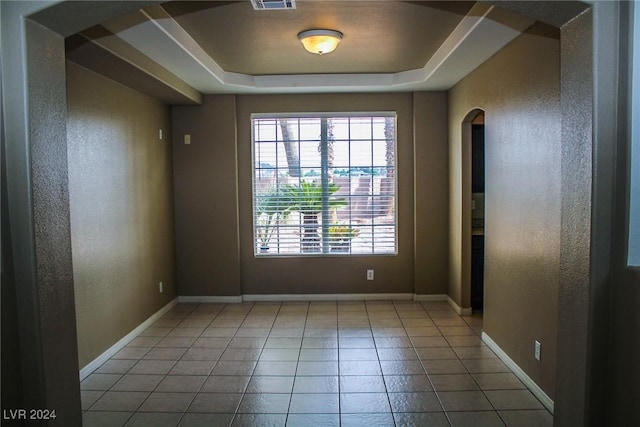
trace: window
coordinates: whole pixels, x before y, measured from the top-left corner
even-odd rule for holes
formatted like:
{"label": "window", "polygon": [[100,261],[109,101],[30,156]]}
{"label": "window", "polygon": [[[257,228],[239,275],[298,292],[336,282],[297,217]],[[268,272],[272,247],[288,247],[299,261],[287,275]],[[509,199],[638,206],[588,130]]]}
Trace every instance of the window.
{"label": "window", "polygon": [[379,254],[397,254],[397,238],[395,138],[396,113],[377,113],[373,115],[318,114],[308,115],[272,115],[256,114],[252,116],[253,164],[254,249],[256,256]]}

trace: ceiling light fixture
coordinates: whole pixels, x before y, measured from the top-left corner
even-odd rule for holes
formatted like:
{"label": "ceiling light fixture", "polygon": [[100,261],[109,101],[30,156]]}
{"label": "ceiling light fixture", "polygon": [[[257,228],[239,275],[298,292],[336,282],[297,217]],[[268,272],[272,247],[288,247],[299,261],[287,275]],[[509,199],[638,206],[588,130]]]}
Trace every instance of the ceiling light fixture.
{"label": "ceiling light fixture", "polygon": [[341,32],[333,30],[321,29],[314,29],[303,31],[298,34],[298,38],[308,52],[321,55],[329,53],[335,50],[338,44],[341,40],[343,36]]}

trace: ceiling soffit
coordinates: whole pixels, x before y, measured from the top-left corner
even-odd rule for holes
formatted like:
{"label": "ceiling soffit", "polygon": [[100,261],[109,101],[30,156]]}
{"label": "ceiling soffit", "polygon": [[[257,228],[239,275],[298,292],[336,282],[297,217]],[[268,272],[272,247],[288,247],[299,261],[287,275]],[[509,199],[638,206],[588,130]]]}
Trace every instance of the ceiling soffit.
{"label": "ceiling soffit", "polygon": [[[143,55],[202,93],[273,93],[351,91],[398,91],[447,89],[495,53],[532,24],[532,20],[484,3],[454,2],[348,1],[309,1],[299,0],[295,10],[273,11],[255,11],[249,1],[185,2],[172,2],[143,9],[133,14],[103,23],[104,27]],[[318,27],[336,29],[344,33],[344,39],[335,52],[320,57],[304,51],[296,36],[299,31]],[[100,46],[100,37],[91,40]]]}
{"label": "ceiling soffit", "polygon": [[[337,73],[394,73],[422,67],[460,22],[474,3],[467,3],[466,13],[460,14],[441,9],[394,1],[324,1],[320,2],[300,1],[295,10],[277,11],[255,11],[249,2],[234,2],[221,7],[208,8],[186,14],[182,2],[170,3],[163,6],[185,31],[226,71],[254,75]],[[302,31],[317,28],[333,29],[343,32],[343,39],[336,51],[323,57],[310,54],[302,49],[296,34]]]}

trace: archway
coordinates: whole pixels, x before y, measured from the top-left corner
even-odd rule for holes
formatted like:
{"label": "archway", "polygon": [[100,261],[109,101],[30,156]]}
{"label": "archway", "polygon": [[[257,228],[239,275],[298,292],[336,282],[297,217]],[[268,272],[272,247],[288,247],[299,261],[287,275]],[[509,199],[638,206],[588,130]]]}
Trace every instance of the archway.
{"label": "archway", "polygon": [[[474,209],[474,194],[480,191],[474,191],[473,162],[473,156],[474,126],[484,125],[485,111],[477,107],[468,113],[461,124],[460,167],[458,187],[459,200],[452,204],[452,209],[458,208],[457,216],[460,224],[452,224],[454,234],[458,234],[458,244],[452,255],[452,264],[457,266],[457,272],[459,287],[460,302],[463,312],[471,314],[472,307],[471,303],[473,254],[472,248],[474,229],[476,233],[480,232],[478,226],[474,227],[474,212],[477,225],[479,219],[476,214],[484,210]],[[477,195],[475,203],[479,204],[481,197]],[[478,274],[483,274],[476,271],[476,279]],[[476,126],[476,136],[479,131]],[[484,176],[484,172],[478,174]],[[484,188],[484,182],[480,185]]]}

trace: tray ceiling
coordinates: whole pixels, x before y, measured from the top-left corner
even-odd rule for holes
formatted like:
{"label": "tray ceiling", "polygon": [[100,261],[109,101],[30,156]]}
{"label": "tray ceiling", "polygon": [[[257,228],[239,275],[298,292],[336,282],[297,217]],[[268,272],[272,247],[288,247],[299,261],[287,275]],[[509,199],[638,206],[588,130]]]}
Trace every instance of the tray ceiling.
{"label": "tray ceiling", "polygon": [[[68,43],[70,59],[89,67],[97,49],[101,49],[130,65],[146,71],[150,76],[169,75],[201,93],[281,93],[304,92],[441,90],[450,87],[531,25],[532,20],[484,3],[453,1],[418,1],[296,0],[294,10],[255,10],[249,0],[233,1],[174,1],[152,6],[108,22],[77,35],[75,43]],[[335,52],[320,56],[306,52],[296,37],[300,31],[316,28],[335,29],[345,35]],[[101,61],[104,73],[109,74],[105,61]]]}

